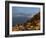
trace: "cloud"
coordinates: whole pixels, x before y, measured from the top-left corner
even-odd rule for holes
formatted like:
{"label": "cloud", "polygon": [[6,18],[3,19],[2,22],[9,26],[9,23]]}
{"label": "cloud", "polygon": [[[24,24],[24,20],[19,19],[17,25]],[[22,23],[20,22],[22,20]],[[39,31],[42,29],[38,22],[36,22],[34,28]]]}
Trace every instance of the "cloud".
{"label": "cloud", "polygon": [[15,15],[16,17],[23,16],[25,15]]}

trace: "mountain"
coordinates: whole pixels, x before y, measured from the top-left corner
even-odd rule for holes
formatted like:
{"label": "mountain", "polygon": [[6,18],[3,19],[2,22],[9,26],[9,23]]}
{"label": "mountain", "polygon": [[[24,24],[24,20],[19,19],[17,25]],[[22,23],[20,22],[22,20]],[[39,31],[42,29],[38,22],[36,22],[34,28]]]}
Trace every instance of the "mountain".
{"label": "mountain", "polygon": [[[35,15],[29,20],[27,20],[27,22],[25,24],[26,29],[28,30],[37,30],[35,29],[40,30],[40,11],[39,13]],[[30,29],[28,29],[28,28],[29,28]]]}
{"label": "mountain", "polygon": [[12,29],[12,31],[21,31],[32,30],[40,30],[40,12],[36,14],[34,16],[28,20],[23,24],[16,24]]}

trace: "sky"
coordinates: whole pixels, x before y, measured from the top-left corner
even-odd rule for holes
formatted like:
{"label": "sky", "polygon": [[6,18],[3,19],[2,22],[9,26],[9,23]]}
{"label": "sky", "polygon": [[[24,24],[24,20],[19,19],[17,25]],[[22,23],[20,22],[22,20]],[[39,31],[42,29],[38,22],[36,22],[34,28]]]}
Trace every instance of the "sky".
{"label": "sky", "polygon": [[40,8],[32,7],[12,7],[12,13],[13,17],[17,16],[15,17],[20,16],[30,16],[39,12],[40,10]]}

